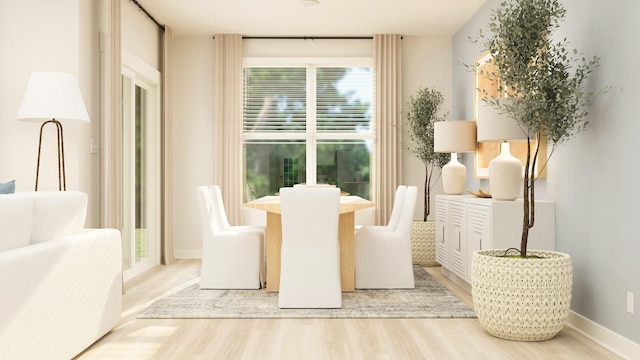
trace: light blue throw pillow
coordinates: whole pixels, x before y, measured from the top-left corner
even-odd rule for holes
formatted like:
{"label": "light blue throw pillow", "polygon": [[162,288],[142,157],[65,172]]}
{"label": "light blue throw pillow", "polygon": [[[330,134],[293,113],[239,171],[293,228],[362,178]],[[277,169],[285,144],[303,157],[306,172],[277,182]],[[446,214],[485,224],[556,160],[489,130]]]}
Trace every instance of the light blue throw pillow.
{"label": "light blue throw pillow", "polygon": [[11,181],[4,183],[0,183],[0,194],[13,194],[15,191],[15,180],[11,180]]}

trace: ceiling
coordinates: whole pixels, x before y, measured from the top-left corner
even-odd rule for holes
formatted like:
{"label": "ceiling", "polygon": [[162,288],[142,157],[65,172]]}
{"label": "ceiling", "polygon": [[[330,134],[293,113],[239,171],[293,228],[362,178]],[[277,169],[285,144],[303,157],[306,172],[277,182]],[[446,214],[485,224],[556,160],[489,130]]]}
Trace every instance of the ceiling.
{"label": "ceiling", "polygon": [[241,34],[247,36],[307,36],[311,37],[332,36],[371,36],[375,34],[397,34],[413,36],[452,36],[487,0],[320,0],[316,6],[305,6],[301,0],[136,0],[160,24],[168,25],[173,31],[174,35],[210,35],[226,33]]}

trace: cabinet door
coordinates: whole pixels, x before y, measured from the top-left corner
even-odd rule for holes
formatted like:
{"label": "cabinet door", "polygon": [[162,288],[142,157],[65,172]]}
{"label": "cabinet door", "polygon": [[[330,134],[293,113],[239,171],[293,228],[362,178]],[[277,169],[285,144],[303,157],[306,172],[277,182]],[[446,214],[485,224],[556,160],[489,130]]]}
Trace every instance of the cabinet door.
{"label": "cabinet door", "polygon": [[491,246],[491,207],[474,204],[469,204],[467,208],[468,253],[467,268],[467,279],[470,280],[470,269],[473,253],[478,250],[490,248]]}
{"label": "cabinet door", "polygon": [[466,272],[467,274],[467,236],[466,203],[455,201],[450,202],[449,213],[450,213],[449,220],[449,240],[450,262],[450,270],[463,279],[467,280]]}
{"label": "cabinet door", "polygon": [[443,266],[448,268],[449,264],[449,246],[448,235],[449,201],[436,198],[436,212],[435,216],[436,224],[436,261]]}

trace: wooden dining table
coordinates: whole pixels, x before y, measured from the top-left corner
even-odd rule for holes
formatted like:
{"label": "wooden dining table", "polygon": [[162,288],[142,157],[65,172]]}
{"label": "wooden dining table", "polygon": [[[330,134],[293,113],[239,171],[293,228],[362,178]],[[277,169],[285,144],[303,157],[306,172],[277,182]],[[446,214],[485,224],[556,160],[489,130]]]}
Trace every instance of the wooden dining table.
{"label": "wooden dining table", "polygon": [[[342,291],[346,292],[355,291],[354,241],[355,211],[376,206],[373,202],[357,196],[340,196],[340,203],[338,236],[340,251],[340,267]],[[280,196],[266,196],[243,204],[248,207],[266,211],[267,221],[266,225],[267,231],[267,244],[266,248],[267,264],[267,291],[279,291],[280,273],[280,256],[282,240]]]}

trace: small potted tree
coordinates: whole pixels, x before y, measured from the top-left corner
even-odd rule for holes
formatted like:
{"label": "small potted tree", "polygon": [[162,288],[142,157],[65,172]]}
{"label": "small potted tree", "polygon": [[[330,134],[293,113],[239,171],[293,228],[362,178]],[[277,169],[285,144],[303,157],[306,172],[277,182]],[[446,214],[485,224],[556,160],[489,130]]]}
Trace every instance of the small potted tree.
{"label": "small potted tree", "polygon": [[424,199],[424,208],[422,221],[417,220],[413,222],[412,233],[412,254],[414,263],[423,266],[437,266],[438,264],[435,260],[435,221],[428,218],[431,206],[431,191],[440,177],[440,172],[434,180],[437,167],[442,168],[450,159],[449,154],[434,152],[434,122],[444,120],[446,115],[438,115],[439,111],[444,99],[442,93],[434,89],[419,88],[417,92],[409,98],[407,116],[409,127],[409,135],[411,142],[409,148],[410,152],[422,161],[425,166]]}
{"label": "small potted tree", "polygon": [[[516,120],[527,136],[529,144],[532,140],[547,138],[551,147],[550,157],[557,147],[585,128],[588,121],[588,95],[585,89],[588,77],[597,66],[598,58],[586,59],[575,50],[569,52],[567,40],[554,40],[554,33],[567,13],[558,0],[505,0],[491,12],[488,34],[480,33],[478,40],[491,54],[494,67],[489,76],[499,80],[499,93],[510,97],[509,101],[498,99],[486,99],[488,103]],[[539,141],[533,151],[529,145],[523,180],[523,222],[519,248],[507,249],[481,250],[473,254],[471,275],[474,306],[480,323],[490,334],[502,338],[525,341],[538,341],[550,339],[560,332],[569,313],[572,284],[572,269],[569,255],[559,252],[528,249],[529,231],[535,224],[535,167],[539,161],[544,168],[549,158],[543,159],[538,158]]]}

